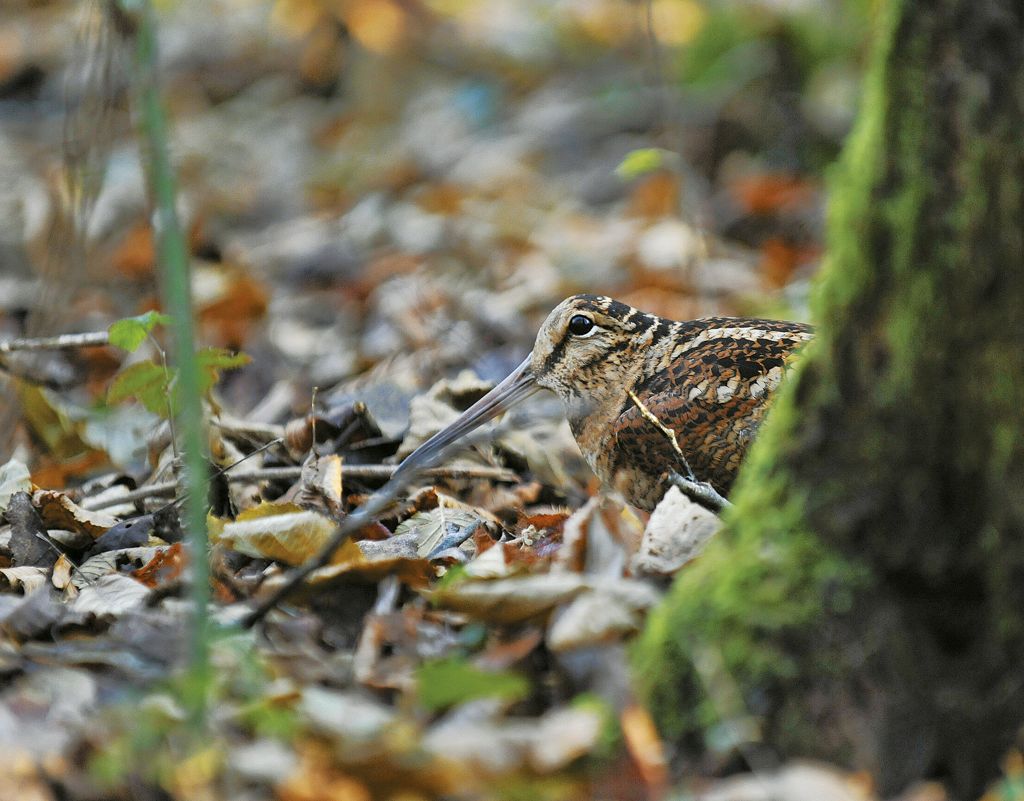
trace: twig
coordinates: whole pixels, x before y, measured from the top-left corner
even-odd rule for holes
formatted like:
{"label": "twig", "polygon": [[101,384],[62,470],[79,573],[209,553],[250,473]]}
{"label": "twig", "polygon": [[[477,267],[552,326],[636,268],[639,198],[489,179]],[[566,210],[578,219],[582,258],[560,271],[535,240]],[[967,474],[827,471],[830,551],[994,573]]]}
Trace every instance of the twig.
{"label": "twig", "polygon": [[91,332],[67,334],[56,336],[33,338],[17,338],[4,341],[0,341],[0,353],[9,353],[17,351],[33,351],[67,349],[103,346],[109,344],[109,337],[106,331]]}
{"label": "twig", "polygon": [[[477,467],[440,467],[423,470],[424,477],[458,480],[465,479],[482,479],[506,482],[516,481],[519,477],[514,472],[503,468],[481,466]],[[152,497],[173,495],[177,488],[177,482],[169,481],[144,486],[117,497],[107,498],[93,505],[86,499],[81,504],[83,508],[95,511]],[[251,471],[227,473],[227,481],[235,483],[296,479],[301,475],[301,466],[286,466],[259,469]],[[361,479],[390,479],[398,467],[389,465],[343,465],[342,476]]]}
{"label": "twig", "polygon": [[647,408],[631,388],[626,392],[630,398],[637,407],[643,417],[654,425],[667,437],[673,448],[677,456],[685,468],[690,479],[696,481],[695,476],[678,443],[675,431],[665,425],[651,412]]}

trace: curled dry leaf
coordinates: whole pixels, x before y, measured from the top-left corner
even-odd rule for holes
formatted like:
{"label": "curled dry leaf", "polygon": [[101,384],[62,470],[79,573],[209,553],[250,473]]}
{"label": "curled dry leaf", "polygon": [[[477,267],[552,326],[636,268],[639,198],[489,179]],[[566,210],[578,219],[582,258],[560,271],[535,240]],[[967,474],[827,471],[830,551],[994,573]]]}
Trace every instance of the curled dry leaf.
{"label": "curled dry leaf", "polygon": [[409,413],[409,428],[398,450],[398,457],[405,457],[417,447],[456,419],[462,411],[493,388],[493,383],[480,380],[472,371],[464,370],[452,380],[442,380],[433,385],[427,393],[416,396],[411,401]]}
{"label": "curled dry leaf", "polygon": [[671,575],[700,554],[706,544],[722,526],[718,516],[683,495],[679,488],[672,486],[652,513],[643,535],[640,547],[631,562],[631,569],[636,574],[659,575]]}
{"label": "curled dry leaf", "polygon": [[115,518],[101,511],[91,511],[78,506],[65,493],[49,490],[39,490],[33,494],[32,501],[47,528],[61,529],[86,533],[96,539],[118,522]]}
{"label": "curled dry leaf", "polygon": [[16,591],[26,595],[46,583],[48,569],[43,567],[29,566],[19,566],[0,569],[0,591]]}
{"label": "curled dry leaf", "polygon": [[295,503],[304,509],[321,511],[335,519],[343,513],[342,483],[343,472],[341,458],[335,454],[318,457],[311,455],[302,466],[300,483],[295,498]]}
{"label": "curled dry leaf", "polygon": [[[70,586],[74,566],[66,554],[61,554],[54,566],[51,576],[51,582],[56,589],[63,590]],[[72,590],[76,589],[72,586]]]}
{"label": "curled dry leaf", "polygon": [[353,558],[341,560],[312,572],[307,583],[319,592],[329,588],[334,581],[341,581],[359,583],[375,583],[388,576],[394,576],[407,585],[417,588],[426,587],[435,572],[428,560],[418,557],[413,549],[412,537],[396,542],[397,538],[381,541],[361,541],[357,543],[349,543],[359,555]]}

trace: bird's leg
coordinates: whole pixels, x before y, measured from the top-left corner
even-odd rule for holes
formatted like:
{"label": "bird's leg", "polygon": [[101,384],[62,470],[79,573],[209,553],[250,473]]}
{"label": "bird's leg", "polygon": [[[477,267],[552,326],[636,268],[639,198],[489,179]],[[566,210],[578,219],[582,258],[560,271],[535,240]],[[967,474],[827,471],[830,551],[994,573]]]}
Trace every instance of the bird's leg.
{"label": "bird's leg", "polygon": [[708,482],[697,481],[692,475],[688,477],[682,475],[671,469],[667,475],[670,483],[678,488],[688,498],[715,513],[720,515],[723,510],[732,506],[731,502],[724,497]]}

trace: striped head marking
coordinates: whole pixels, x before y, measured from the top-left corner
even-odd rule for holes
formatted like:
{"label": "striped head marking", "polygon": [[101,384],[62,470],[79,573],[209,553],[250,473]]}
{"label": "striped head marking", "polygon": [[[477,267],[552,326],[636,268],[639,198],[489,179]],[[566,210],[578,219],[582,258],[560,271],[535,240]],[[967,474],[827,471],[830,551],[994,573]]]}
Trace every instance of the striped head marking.
{"label": "striped head marking", "polygon": [[530,370],[537,384],[556,392],[567,404],[584,396],[602,395],[604,389],[612,389],[621,396],[623,386],[631,386],[627,381],[640,367],[636,354],[650,344],[656,335],[664,335],[660,328],[668,325],[665,321],[607,297],[590,295],[576,295],[565,300],[550,313],[538,333],[530,359]]}

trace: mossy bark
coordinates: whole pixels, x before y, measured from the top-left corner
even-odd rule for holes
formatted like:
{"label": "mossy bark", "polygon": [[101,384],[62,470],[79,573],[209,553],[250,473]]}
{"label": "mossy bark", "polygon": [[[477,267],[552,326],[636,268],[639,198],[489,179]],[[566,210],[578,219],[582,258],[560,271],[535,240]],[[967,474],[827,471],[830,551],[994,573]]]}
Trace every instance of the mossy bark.
{"label": "mossy bark", "polygon": [[877,44],[866,81],[861,117],[832,180],[828,261],[815,302],[820,331],[781,393],[740,477],[729,527],[698,562],[683,572],[636,648],[639,677],[664,731],[675,739],[701,732],[723,714],[710,673],[694,668],[709,652],[762,726],[764,739],[791,754],[817,755],[872,769],[887,790],[926,775],[947,777],[962,794],[973,794],[997,771],[999,759],[1024,721],[1024,5],[1018,0],[892,0],[880,8]]}

